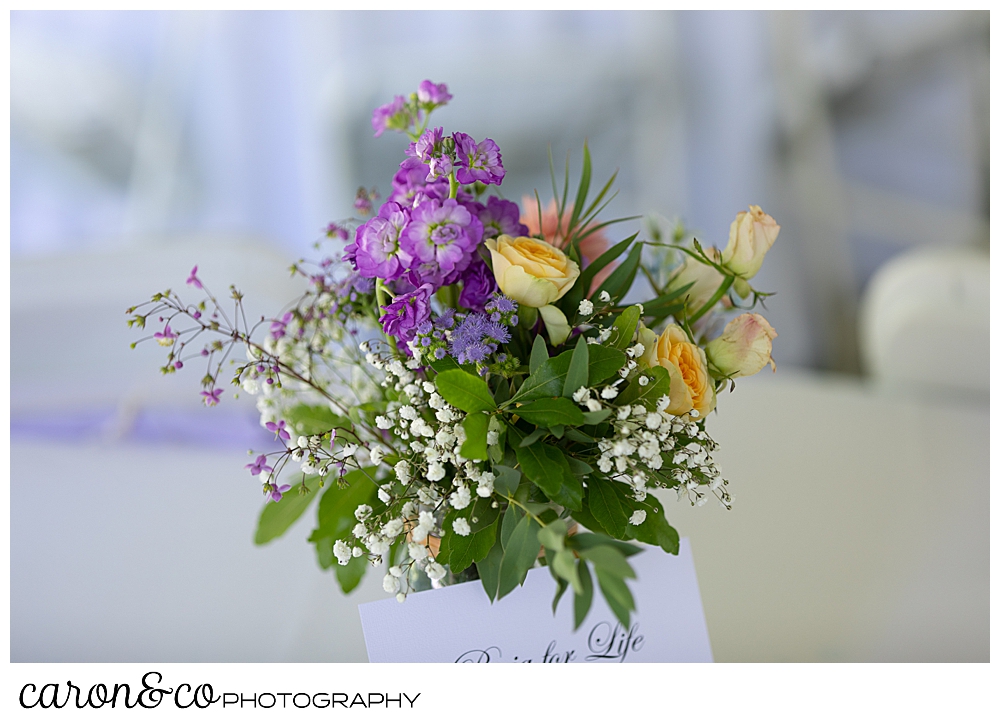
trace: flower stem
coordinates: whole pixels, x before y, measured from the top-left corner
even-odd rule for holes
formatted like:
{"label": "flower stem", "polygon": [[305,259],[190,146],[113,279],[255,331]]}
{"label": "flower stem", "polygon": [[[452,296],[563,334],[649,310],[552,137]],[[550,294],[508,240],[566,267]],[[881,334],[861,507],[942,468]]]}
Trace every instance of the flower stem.
{"label": "flower stem", "polygon": [[729,289],[735,281],[735,276],[727,276],[715,293],[696,313],[687,319],[688,324],[692,325],[713,308]]}
{"label": "flower stem", "polygon": [[[385,312],[385,308],[387,304],[389,293],[384,284],[382,278],[376,278],[375,290],[376,294],[376,300],[380,314]],[[398,354],[398,350],[395,338],[390,335],[385,335],[394,354]]]}
{"label": "flower stem", "polygon": [[455,175],[454,169],[449,175],[449,198],[453,199],[457,197],[458,185]]}

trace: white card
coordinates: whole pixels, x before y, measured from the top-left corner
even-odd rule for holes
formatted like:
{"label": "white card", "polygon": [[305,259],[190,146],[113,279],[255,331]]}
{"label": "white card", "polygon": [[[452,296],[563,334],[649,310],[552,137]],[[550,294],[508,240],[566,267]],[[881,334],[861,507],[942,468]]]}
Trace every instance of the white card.
{"label": "white card", "polygon": [[548,569],[538,568],[529,571],[524,585],[492,605],[479,580],[412,594],[401,604],[393,598],[358,605],[370,662],[713,662],[689,541],[684,538],[677,557],[652,547],[630,558],[638,579],[627,580],[637,606],[629,629],[622,628],[596,588],[591,609],[578,631],[573,631],[573,590],[566,591],[554,616],[550,607],[557,587]]}

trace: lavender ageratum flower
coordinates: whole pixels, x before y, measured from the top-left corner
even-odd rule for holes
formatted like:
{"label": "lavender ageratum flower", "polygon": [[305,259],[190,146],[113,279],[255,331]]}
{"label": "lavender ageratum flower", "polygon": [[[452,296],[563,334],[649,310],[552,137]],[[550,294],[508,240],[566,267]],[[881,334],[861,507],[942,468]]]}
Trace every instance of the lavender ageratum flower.
{"label": "lavender ageratum flower", "polygon": [[380,278],[390,280],[396,278],[403,272],[404,264],[398,255],[400,237],[409,222],[409,213],[394,202],[388,201],[381,206],[378,214],[357,229],[355,242],[354,265],[359,274],[368,278]]}
{"label": "lavender ageratum flower", "polygon": [[408,127],[411,119],[409,113],[406,109],[406,101],[404,97],[396,95],[392,102],[379,107],[374,110],[372,116],[372,125],[375,137],[379,137],[386,129],[402,131]]}
{"label": "lavender ageratum flower", "polygon": [[439,201],[431,199],[414,208],[410,224],[405,235],[400,242],[401,249],[412,256],[415,260],[411,267],[425,267],[417,271],[423,280],[434,277],[441,282],[450,277],[449,284],[456,279],[455,272],[460,272],[466,268],[472,259],[475,247],[481,242],[483,229],[481,222],[454,199]]}
{"label": "lavender ageratum flower", "polygon": [[427,104],[432,104],[438,106],[444,105],[454,97],[448,93],[447,84],[435,84],[429,80],[424,80],[419,86],[417,93],[418,100],[422,103]]}
{"label": "lavender ageratum flower", "polygon": [[414,338],[418,327],[430,318],[431,310],[429,301],[434,289],[430,284],[425,283],[412,292],[396,296],[392,302],[384,308],[384,314],[379,319],[385,333],[403,341],[408,341]]}
{"label": "lavender ageratum flower", "polygon": [[466,308],[476,311],[483,311],[484,307],[498,287],[492,272],[482,258],[475,254],[472,261],[461,275],[462,289],[459,298],[459,303]]}
{"label": "lavender ageratum flower", "polygon": [[413,157],[404,160],[392,181],[393,191],[386,200],[397,203],[404,208],[411,209],[417,204],[418,200],[430,198],[442,200],[448,197],[449,189],[448,179],[429,179],[429,169],[420,159]]}
{"label": "lavender ageratum flower", "polygon": [[458,182],[465,184],[470,184],[478,181],[488,185],[493,184],[500,185],[505,174],[499,149],[495,142],[487,138],[478,144],[468,135],[457,131],[453,136],[456,146],[456,165],[458,169],[456,175]]}
{"label": "lavender ageratum flower", "polygon": [[478,204],[477,215],[484,227],[484,238],[495,238],[501,235],[508,235],[514,237],[529,236],[529,228],[520,222],[520,209],[516,203],[491,196],[485,206]]}
{"label": "lavender ageratum flower", "polygon": [[511,337],[509,329],[505,324],[491,321],[485,314],[475,313],[468,315],[452,334],[450,350],[452,354],[460,364],[475,362],[482,362],[491,354],[495,353],[500,344],[508,343]]}

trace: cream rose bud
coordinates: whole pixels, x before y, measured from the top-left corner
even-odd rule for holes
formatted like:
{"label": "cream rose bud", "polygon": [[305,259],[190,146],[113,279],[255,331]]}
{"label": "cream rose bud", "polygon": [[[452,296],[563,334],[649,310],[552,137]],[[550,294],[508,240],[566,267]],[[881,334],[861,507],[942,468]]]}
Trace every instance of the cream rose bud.
{"label": "cream rose bud", "polygon": [[494,276],[502,292],[520,304],[538,309],[553,303],[567,293],[580,275],[579,265],[570,259],[559,249],[543,241],[526,237],[513,238],[507,235],[502,235],[495,239],[486,240],[486,246],[491,253]]}
{"label": "cream rose bud", "polygon": [[771,358],[772,340],[778,335],[763,316],[757,314],[745,313],[730,321],[721,335],[705,347],[706,356],[713,366],[726,376],[735,377],[754,375],[770,362],[773,370],[775,364]]}
{"label": "cream rose bud", "polygon": [[731,224],[728,244],[722,253],[722,264],[736,275],[744,279],[750,279],[759,271],[765,255],[777,238],[780,227],[771,216],[763,212],[759,206],[750,205],[748,211],[739,212],[735,220]]}
{"label": "cream rose bud", "polygon": [[[683,294],[687,299],[687,307],[695,312],[709,301],[726,279],[718,270],[691,257],[687,256],[677,272],[668,284],[666,291],[674,291],[690,284],[694,284]],[[706,251],[715,261],[719,261],[719,251],[713,248]]]}

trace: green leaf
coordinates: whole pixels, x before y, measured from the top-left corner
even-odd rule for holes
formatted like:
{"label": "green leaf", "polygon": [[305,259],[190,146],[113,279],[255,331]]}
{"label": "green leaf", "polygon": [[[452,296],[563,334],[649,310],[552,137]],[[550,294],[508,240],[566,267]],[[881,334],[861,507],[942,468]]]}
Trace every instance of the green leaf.
{"label": "green leaf", "polygon": [[486,557],[476,563],[477,570],[481,581],[486,592],[491,602],[496,599],[499,579],[500,566],[504,555],[504,551],[498,539]]}
{"label": "green leaf", "polygon": [[333,565],[337,579],[342,591],[346,594],[355,589],[361,581],[369,567],[369,561],[366,554],[356,558],[352,558],[347,565],[341,565],[337,564]]}
{"label": "green leaf", "polygon": [[588,412],[583,413],[584,421],[586,425],[595,425],[605,420],[611,414],[613,410],[608,408],[604,408],[596,411]]}
{"label": "green leaf", "polygon": [[[687,291],[693,287],[694,281],[687,284],[667,292],[660,296],[648,302],[643,302],[643,308],[645,316],[660,315],[665,308],[671,307],[676,299],[681,298]],[[683,303],[678,305],[683,309]]]}
{"label": "green leaf", "polygon": [[633,505],[628,504],[623,483],[615,482],[599,476],[593,476],[588,480],[586,507],[604,530],[616,539],[626,539],[630,537],[628,530],[628,522],[634,509]]}
{"label": "green leaf", "polygon": [[537,335],[534,340],[531,351],[529,363],[529,373],[533,374],[537,370],[539,366],[549,358],[546,343],[541,335]]}
{"label": "green leaf", "polygon": [[503,465],[494,465],[493,472],[495,476],[494,485],[494,491],[504,497],[512,496],[519,485],[521,478],[521,474],[519,470]]}
{"label": "green leaf", "polygon": [[[655,410],[658,402],[662,396],[669,396],[670,384],[669,372],[665,368],[657,366],[640,371],[625,389],[619,395],[615,402],[619,405],[628,405],[641,404],[650,411]],[[644,386],[640,384],[639,379],[643,377],[647,378],[648,383]]]}
{"label": "green leaf", "polygon": [[287,530],[305,511],[313,500],[316,491],[319,487],[319,477],[308,478],[307,494],[300,494],[301,485],[296,485],[283,494],[280,501],[266,503],[260,515],[254,540],[254,544],[261,545],[284,534]]}
{"label": "green leaf", "polygon": [[518,523],[508,539],[501,562],[497,595],[498,599],[503,597],[513,591],[516,586],[523,584],[528,571],[534,564],[541,548],[537,535],[539,528],[538,524],[530,517],[525,515]]}
{"label": "green leaf", "polygon": [[571,455],[567,455],[566,459],[572,474],[576,477],[583,477],[588,475],[593,472],[593,467]]}
{"label": "green leaf", "polygon": [[557,551],[562,550],[565,545],[565,537],[568,530],[565,521],[561,519],[558,519],[540,529],[538,537],[542,545],[549,549]]}
{"label": "green leaf", "polygon": [[437,359],[430,360],[429,365],[439,374],[448,370],[455,370],[461,368],[457,361],[451,356],[446,356],[439,360]]}
{"label": "green leaf", "polygon": [[498,516],[494,516],[492,522],[486,527],[478,531],[465,536],[458,535],[450,525],[446,529],[446,534],[441,539],[441,546],[438,561],[444,560],[449,565],[451,572],[456,574],[485,558],[497,542],[498,522]]}
{"label": "green leaf", "polygon": [[636,504],[638,508],[646,512],[646,518],[641,525],[630,525],[630,532],[635,539],[645,543],[658,546],[668,553],[675,555],[679,553],[679,535],[676,529],[671,526],[665,518],[662,503],[651,495],[647,495],[646,499]]}
{"label": "green leaf", "polygon": [[515,504],[509,504],[503,515],[501,527],[500,543],[505,550],[510,537],[524,513]]}
{"label": "green leaf", "polygon": [[593,582],[587,564],[581,560],[577,567],[581,590],[574,595],[574,630],[578,629],[585,619],[592,603],[593,597]]}
{"label": "green leaf", "polygon": [[572,585],[575,594],[579,594],[583,589],[576,558],[570,550],[564,549],[557,552],[553,557],[551,565],[555,573],[561,578],[567,581]]}
{"label": "green leaf", "polygon": [[[553,600],[552,607],[553,616],[555,615],[559,602],[566,591],[568,587],[568,583],[563,579],[559,577],[553,572],[553,576],[556,578],[557,590]],[[550,569],[551,571],[551,564]]]}
{"label": "green leaf", "polygon": [[518,461],[524,474],[542,490],[548,498],[572,510],[580,509],[583,497],[583,485],[572,473],[564,455],[558,448],[544,443],[516,448]]}
{"label": "green leaf", "polygon": [[589,376],[589,356],[588,345],[584,337],[580,336],[572,355],[562,391],[562,397],[571,398],[574,392],[582,387],[586,387]]}
{"label": "green leaf", "polygon": [[519,441],[518,446],[521,447],[526,447],[533,444],[547,434],[546,428],[540,428],[535,430]]}
{"label": "green leaf", "polygon": [[439,393],[450,404],[468,413],[484,411],[491,411],[497,407],[486,382],[480,377],[459,369],[452,369],[439,373],[435,380]]}
{"label": "green leaf", "polygon": [[342,489],[339,485],[334,484],[327,488],[321,497],[317,512],[318,522],[309,539],[312,543],[325,538],[338,539],[347,535],[357,522],[354,513],[359,505],[366,504],[372,506],[376,515],[385,506],[377,499],[378,486],[365,474],[366,470],[354,470],[344,476],[343,480],[348,486]]}
{"label": "green leaf", "polygon": [[[620,256],[637,237],[638,232],[613,246],[592,262],[583,270],[577,281],[566,295],[558,303],[569,316],[578,313],[579,302],[584,298],[589,298],[589,292],[596,274]],[[593,227],[588,232],[594,231]]]}
{"label": "green leaf", "polygon": [[640,312],[637,304],[629,307],[616,318],[612,327],[612,333],[608,340],[609,344],[619,349],[624,350],[630,346],[640,319]]}
{"label": "green leaf", "polygon": [[518,415],[530,423],[540,427],[551,427],[557,425],[579,426],[585,423],[584,414],[576,404],[565,398],[544,398],[524,404],[515,410]]}
{"label": "green leaf", "polygon": [[[545,397],[561,397],[566,378],[575,350],[569,350],[542,363],[524,382],[508,403],[524,402]],[[614,374],[625,365],[626,357],[620,350],[598,345],[591,345],[588,350],[589,360],[589,378],[587,386],[595,386]]]}
{"label": "green leaf", "polygon": [[566,234],[567,238],[575,228],[578,221],[585,210],[585,205],[591,178],[591,160],[587,143],[585,141],[583,151],[583,167],[581,175],[580,183]]}
{"label": "green leaf", "polygon": [[624,555],[620,551],[609,545],[599,545],[581,552],[580,555],[594,564],[599,573],[603,571],[621,578],[635,578],[636,574]]}
{"label": "green leaf", "polygon": [[630,591],[622,578],[599,567],[595,567],[599,585],[606,601],[614,614],[626,629],[629,627],[630,613],[635,610],[635,603]]}
{"label": "green leaf", "polygon": [[[605,534],[601,534],[590,532],[579,532],[568,539],[568,545],[578,551],[588,550],[598,546],[609,546],[613,547],[627,557],[637,554],[642,551],[642,548],[630,543],[617,540]],[[578,514],[574,512],[574,518],[578,518]]]}
{"label": "green leaf", "polygon": [[487,444],[487,434],[491,416],[482,412],[469,413],[462,423],[467,438],[462,444],[460,452],[463,457],[470,460],[486,460],[488,455]]}
{"label": "green leaf", "polygon": [[286,411],[283,415],[286,422],[294,429],[297,434],[309,436],[325,433],[338,426],[348,426],[344,417],[336,414],[326,406],[316,405],[298,405]]}
{"label": "green leaf", "polygon": [[633,247],[625,261],[608,276],[595,293],[594,296],[599,296],[602,291],[607,291],[613,299],[618,299],[628,291],[632,284],[641,259],[642,243],[640,242]]}

